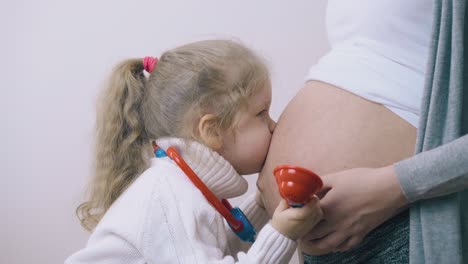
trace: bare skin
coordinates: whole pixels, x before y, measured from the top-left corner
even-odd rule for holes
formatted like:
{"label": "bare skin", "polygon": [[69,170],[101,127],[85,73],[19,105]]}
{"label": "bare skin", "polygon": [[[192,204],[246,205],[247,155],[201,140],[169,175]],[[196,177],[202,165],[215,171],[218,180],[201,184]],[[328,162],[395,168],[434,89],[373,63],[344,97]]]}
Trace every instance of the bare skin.
{"label": "bare skin", "polygon": [[[265,206],[271,216],[280,199],[272,171],[276,165],[287,164],[302,166],[311,170],[320,175],[325,175],[353,168],[378,168],[386,166],[413,155],[417,129],[381,105],[369,101],[325,83],[311,81],[306,84],[286,107],[279,120],[273,136],[265,166],[260,174],[257,184],[262,194]],[[332,248],[319,248],[316,243],[304,239],[301,243],[301,248],[305,253],[313,255],[320,255],[331,252]],[[325,220],[327,219],[327,210],[331,211],[331,208],[322,208]],[[389,216],[374,222],[384,222]]]}

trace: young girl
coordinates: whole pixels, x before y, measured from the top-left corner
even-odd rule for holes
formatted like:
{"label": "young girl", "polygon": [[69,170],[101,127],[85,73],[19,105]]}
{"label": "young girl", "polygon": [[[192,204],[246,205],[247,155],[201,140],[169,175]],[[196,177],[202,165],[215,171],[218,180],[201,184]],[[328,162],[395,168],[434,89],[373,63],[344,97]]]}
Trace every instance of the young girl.
{"label": "young girl", "polygon": [[296,240],[306,233],[320,220],[322,213],[315,198],[302,208],[289,208],[284,200],[278,205],[270,224],[261,199],[249,198],[240,207],[259,232],[253,244],[241,242],[221,216],[173,160],[165,155],[155,157],[152,148],[152,140],[164,151],[173,145],[188,164],[218,199],[236,197],[247,191],[247,181],[238,174],[250,174],[259,172],[265,160],[275,122],[269,116],[271,89],[269,74],[264,64],[252,51],[234,41],[212,40],[193,43],[166,52],[158,59],[149,57],[125,61],[117,66],[103,95],[97,118],[96,168],[90,191],[90,199],[78,207],[77,212],[83,226],[93,232],[86,247],[68,258],[65,263],[210,263],[214,262],[231,263],[287,263],[295,250]]}

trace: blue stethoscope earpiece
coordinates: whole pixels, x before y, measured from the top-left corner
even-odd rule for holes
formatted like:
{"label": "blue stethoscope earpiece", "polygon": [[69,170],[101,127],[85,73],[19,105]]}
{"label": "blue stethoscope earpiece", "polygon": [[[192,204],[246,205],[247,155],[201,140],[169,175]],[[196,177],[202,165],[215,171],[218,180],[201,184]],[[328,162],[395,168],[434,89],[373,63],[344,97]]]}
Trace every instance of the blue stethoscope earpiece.
{"label": "blue stethoscope earpiece", "polygon": [[156,153],[154,153],[157,158],[166,157],[167,155],[166,153],[163,149],[159,148],[154,152]]}
{"label": "blue stethoscope earpiece", "polygon": [[236,235],[243,241],[252,243],[255,242],[256,231],[254,227],[250,222],[243,212],[239,207],[235,207],[230,210],[230,212],[236,219],[241,221],[243,224],[243,228],[239,231],[235,231],[232,226],[228,223]]}

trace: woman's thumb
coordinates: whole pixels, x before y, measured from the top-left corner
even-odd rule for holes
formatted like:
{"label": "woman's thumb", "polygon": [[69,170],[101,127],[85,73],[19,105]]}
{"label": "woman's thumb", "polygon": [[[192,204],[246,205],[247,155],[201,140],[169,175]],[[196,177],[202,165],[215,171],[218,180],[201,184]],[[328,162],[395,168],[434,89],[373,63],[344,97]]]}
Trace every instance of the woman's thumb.
{"label": "woman's thumb", "polygon": [[329,174],[321,177],[323,184],[322,190],[326,190],[332,188],[334,181],[335,175],[333,174]]}
{"label": "woman's thumb", "polygon": [[320,199],[331,189],[332,189],[335,182],[336,175],[334,173],[332,174],[323,175],[321,178],[323,184],[322,188],[318,191],[317,195]]}

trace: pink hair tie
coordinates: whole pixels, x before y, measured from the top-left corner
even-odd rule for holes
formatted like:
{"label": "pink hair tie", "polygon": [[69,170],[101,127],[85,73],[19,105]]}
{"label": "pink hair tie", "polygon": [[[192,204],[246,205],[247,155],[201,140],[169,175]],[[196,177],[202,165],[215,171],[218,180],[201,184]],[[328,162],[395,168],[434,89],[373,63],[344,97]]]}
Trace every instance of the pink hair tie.
{"label": "pink hair tie", "polygon": [[145,56],[147,57],[144,57],[143,62],[144,69],[149,73],[151,73],[154,69],[158,61],[158,59],[154,57],[149,56]]}

